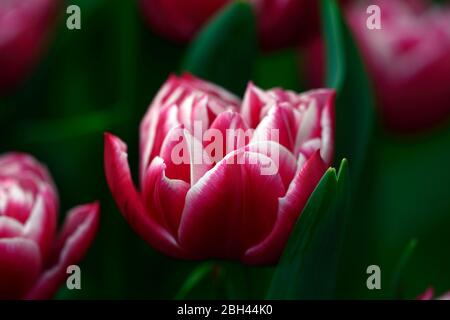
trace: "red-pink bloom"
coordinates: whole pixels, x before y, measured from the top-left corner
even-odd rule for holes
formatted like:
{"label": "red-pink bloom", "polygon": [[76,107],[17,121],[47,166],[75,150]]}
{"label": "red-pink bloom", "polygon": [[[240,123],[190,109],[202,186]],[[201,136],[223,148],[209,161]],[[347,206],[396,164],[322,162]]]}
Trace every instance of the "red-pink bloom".
{"label": "red-pink bloom", "polygon": [[[377,0],[359,2],[347,8],[347,19],[362,52],[370,74],[373,79],[380,108],[380,113],[386,126],[393,131],[404,132],[413,132],[431,127],[450,116],[450,7],[429,7],[427,2],[420,0]],[[322,82],[324,66],[322,54],[323,45],[319,40],[310,48],[308,66],[312,80],[312,85],[316,86]],[[366,23],[369,16],[366,11],[368,4],[377,4],[381,10],[381,30],[371,30],[366,27]]]}
{"label": "red-pink bloom", "polygon": [[45,167],[30,156],[25,154],[11,153],[0,156],[0,299],[46,299],[52,296],[67,276],[66,271],[67,267],[80,261],[93,240],[97,227],[99,215],[99,205],[95,203],[76,207],[70,211],[60,232],[56,235],[58,205],[57,192],[50,176]]}
{"label": "red-pink bloom", "polygon": [[[118,206],[125,218],[139,235],[155,248],[173,257],[192,259],[216,258],[238,260],[251,264],[266,264],[276,262],[279,257],[292,229],[306,202],[332,160],[334,144],[334,91],[322,89],[299,94],[279,89],[264,91],[249,83],[243,102],[219,87],[188,75],[180,77],[171,76],[154,99],[141,123],[140,132],[140,192],[134,187],[127,159],[126,145],[117,137],[110,134],[105,134],[105,168],[107,181]],[[250,132],[242,145],[230,144],[226,138],[222,150],[227,150],[223,157],[208,151],[211,141],[197,134],[195,128],[199,122],[202,129],[219,132],[224,136],[229,132]],[[175,148],[181,143],[191,146],[184,156],[193,161],[177,163],[173,157]],[[265,175],[262,170],[266,164],[275,165],[277,170]],[[203,161],[195,162],[195,154],[200,154]],[[279,133],[276,140],[273,132]]]}
{"label": "red-pink bloom", "polygon": [[450,291],[437,298],[434,297],[435,293],[434,294],[434,289],[431,287],[424,292],[424,293],[417,297],[417,300],[434,300],[432,299],[439,300],[450,300]]}
{"label": "red-pink bloom", "polygon": [[[317,1],[305,0],[249,0],[255,7],[258,20],[259,36],[262,47],[266,49],[276,49],[296,45],[316,35],[318,31],[318,22]],[[231,2],[230,0],[141,0],[142,7],[148,22],[159,34],[179,42],[188,42],[209,19],[227,4]]]}
{"label": "red-pink bloom", "polygon": [[0,2],[0,94],[15,87],[31,70],[41,54],[45,40],[55,19],[58,0],[8,0]]}

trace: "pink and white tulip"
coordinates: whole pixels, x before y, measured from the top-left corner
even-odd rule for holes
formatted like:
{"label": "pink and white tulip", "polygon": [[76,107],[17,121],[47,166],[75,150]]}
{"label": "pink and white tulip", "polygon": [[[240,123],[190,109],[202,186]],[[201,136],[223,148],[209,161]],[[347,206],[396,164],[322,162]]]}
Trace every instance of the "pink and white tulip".
{"label": "pink and white tulip", "polygon": [[[440,123],[450,118],[450,6],[439,7],[431,5],[431,1],[419,0],[372,0],[356,2],[346,8],[346,17],[367,65],[370,76],[373,80],[378,101],[380,114],[385,126],[392,131],[403,133],[415,132],[434,127]],[[323,42],[319,40],[312,44],[309,50],[307,62],[312,86],[319,86],[323,81],[325,68],[323,54]],[[381,11],[381,29],[372,30],[366,27],[367,20],[369,16],[366,11],[369,4],[379,6]]]}
{"label": "pink and white tulip", "polygon": [[69,213],[61,230],[56,235],[58,206],[58,195],[54,184],[45,167],[29,155],[16,153],[11,153],[0,156],[0,299],[47,299],[53,295],[67,276],[66,270],[69,265],[78,263],[85,253],[93,240],[98,223],[99,215],[99,205],[95,203],[75,207]]}
{"label": "pink and white tulip", "polygon": [[[255,265],[275,263],[280,256],[291,231],[310,195],[332,161],[334,144],[334,91],[325,89],[315,90],[300,94],[278,88],[265,91],[250,83],[242,101],[223,89],[189,75],[171,76],[155,97],[142,121],[140,129],[140,192],[134,185],[127,160],[127,147],[119,138],[109,133],[105,134],[105,168],[108,184],[120,210],[133,229],[154,248],[173,257],[189,259],[203,259],[212,258],[236,260]],[[222,133],[225,137],[229,131],[248,132],[242,145],[229,144],[229,139],[222,140],[219,144],[224,153],[209,152],[211,140],[197,134],[195,127],[200,122],[202,129]],[[178,144],[190,146],[184,156],[191,160],[198,154],[203,161],[177,163],[173,156]],[[275,165],[276,170],[270,174],[264,174],[262,170],[265,164]]]}

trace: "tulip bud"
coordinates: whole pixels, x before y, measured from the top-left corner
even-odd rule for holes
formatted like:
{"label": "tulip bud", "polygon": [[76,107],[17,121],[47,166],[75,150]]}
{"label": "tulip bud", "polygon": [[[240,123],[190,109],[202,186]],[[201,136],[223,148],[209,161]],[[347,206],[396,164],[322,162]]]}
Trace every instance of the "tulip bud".
{"label": "tulip bud", "polygon": [[0,156],[0,299],[46,299],[52,296],[66,277],[66,268],[70,265],[78,263],[92,242],[97,228],[99,213],[99,205],[95,203],[75,207],[70,211],[60,232],[56,234],[57,223],[58,201],[57,191],[47,170],[33,158],[25,154],[11,153]]}
{"label": "tulip bud", "polygon": [[142,121],[140,131],[140,192],[134,187],[127,161],[126,145],[118,138],[109,133],[105,134],[105,168],[108,184],[121,212],[137,233],[155,248],[173,257],[192,259],[212,258],[238,260],[250,264],[269,264],[277,261],[295,223],[313,190],[332,161],[334,144],[334,91],[322,89],[299,94],[277,88],[265,91],[249,83],[243,102],[223,89],[189,75],[171,76],[155,97]]}

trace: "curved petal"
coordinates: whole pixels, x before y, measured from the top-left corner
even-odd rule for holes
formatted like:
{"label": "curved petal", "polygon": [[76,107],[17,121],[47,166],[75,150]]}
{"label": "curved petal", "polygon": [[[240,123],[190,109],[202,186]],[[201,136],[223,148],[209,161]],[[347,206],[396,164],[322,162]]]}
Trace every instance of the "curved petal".
{"label": "curved petal", "polygon": [[23,229],[23,225],[15,219],[7,216],[1,215],[0,216],[0,239],[5,238],[11,238],[18,237],[22,236]]}
{"label": "curved petal", "polygon": [[274,103],[270,108],[267,115],[263,118],[255,130],[252,140],[252,142],[261,141],[273,141],[282,145],[292,152],[294,145],[295,119],[293,110],[280,104]]}
{"label": "curved petal", "polygon": [[105,171],[108,184],[118,207],[127,221],[137,234],[154,247],[159,250],[175,257],[181,257],[185,256],[175,240],[168,231],[158,224],[146,213],[142,199],[136,190],[132,180],[127,160],[126,146],[119,138],[107,133],[105,135]]}
{"label": "curved petal", "polygon": [[169,132],[164,141],[161,151],[161,157],[166,165],[167,166],[166,171],[168,177],[172,179],[179,179],[191,184],[192,185],[212,167],[213,162],[205,151],[201,142],[190,133],[189,131],[178,126],[173,128]]}
{"label": "curved petal", "polygon": [[283,195],[285,191],[279,175],[261,175],[261,166],[271,160],[262,154],[241,151],[232,152],[220,162],[204,176],[188,191],[179,229],[179,240],[182,247],[192,252],[198,253],[205,258],[220,258],[241,259],[247,248],[261,241],[267,236],[273,226],[278,208],[278,198]]}
{"label": "curved petal", "polygon": [[245,253],[244,260],[246,263],[258,265],[275,263],[279,258],[288,239],[294,225],[307,201],[325,172],[326,167],[321,158],[319,152],[316,152],[297,172],[285,196],[279,199],[279,204],[277,218],[273,228],[268,236],[260,243],[251,248]]}
{"label": "curved petal", "polygon": [[161,106],[152,104],[146,114],[141,124],[140,131],[140,178],[142,182],[146,170],[151,161],[160,151],[163,141],[170,129],[179,125],[178,116],[178,107],[174,105]]}
{"label": "curved petal", "polygon": [[174,238],[178,238],[178,228],[185,202],[185,198],[190,186],[189,184],[182,180],[171,179],[165,176],[165,172],[166,166],[162,158],[156,157],[149,166],[144,182],[143,196],[148,212],[154,215],[154,219],[168,230],[169,230]]}
{"label": "curved petal", "polygon": [[200,79],[188,73],[184,73],[180,79],[185,83],[182,83],[189,86],[195,90],[201,91],[216,99],[222,102],[225,106],[238,107],[241,103],[240,99],[233,94],[226,90],[214,84]]}
{"label": "curved petal", "polygon": [[297,162],[295,158],[291,152],[281,145],[275,142],[271,141],[260,141],[258,142],[249,144],[245,150],[262,154],[266,156],[271,159],[276,166],[276,171],[272,172],[279,174],[284,184],[285,190],[287,190],[296,172],[297,168]]}
{"label": "curved petal", "polygon": [[52,191],[48,187],[44,187],[40,194],[38,194],[29,217],[24,225],[23,233],[23,237],[28,238],[38,243],[40,248],[42,257],[44,261],[48,257],[56,230],[57,209]]}
{"label": "curved petal", "polygon": [[241,110],[242,117],[250,128],[256,128],[262,117],[262,110],[264,106],[268,103],[269,99],[268,95],[262,90],[256,86],[251,82],[249,82],[244,97]]}
{"label": "curved petal", "polygon": [[[205,139],[208,134],[207,140],[211,143],[204,142],[205,148],[214,150],[214,155],[207,152],[209,156],[218,162],[229,153],[242,147],[243,147],[249,143],[252,137],[252,132],[247,125],[239,113],[232,111],[226,111],[218,115],[205,135]],[[216,141],[220,138],[221,141]]]}
{"label": "curved petal", "polygon": [[33,284],[40,272],[41,268],[41,258],[38,245],[31,240],[20,238],[8,238],[6,239],[0,239],[0,299],[20,299]]}
{"label": "curved petal", "polygon": [[53,260],[50,266],[44,271],[25,297],[27,299],[49,299],[58,289],[61,284],[67,276],[67,267],[79,263],[90,246],[95,236],[98,227],[99,219],[99,203],[83,205],[74,208],[69,212],[52,253]]}

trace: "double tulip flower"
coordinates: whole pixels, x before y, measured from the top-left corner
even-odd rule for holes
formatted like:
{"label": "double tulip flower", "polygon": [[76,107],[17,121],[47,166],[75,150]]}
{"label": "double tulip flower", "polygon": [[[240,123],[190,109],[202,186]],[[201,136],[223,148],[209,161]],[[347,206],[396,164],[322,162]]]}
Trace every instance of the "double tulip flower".
{"label": "double tulip flower", "polygon": [[[429,1],[419,0],[410,1],[406,0],[374,0],[370,1],[353,2],[345,9],[346,17],[367,65],[370,77],[373,79],[381,117],[386,127],[393,131],[403,133],[412,133],[433,127],[450,117],[450,7],[446,6],[439,7],[433,7]],[[323,79],[324,63],[322,42],[318,39],[309,49],[307,62],[312,86],[321,86]],[[367,10],[369,5],[378,5],[380,9],[381,29],[369,29],[366,24],[369,17]]]}
{"label": "double tulip flower", "polygon": [[87,204],[73,208],[68,214],[61,229],[57,234],[58,195],[54,184],[46,168],[29,155],[14,153],[0,155],[0,299],[48,299],[55,293],[67,275],[67,267],[79,262],[92,242],[97,228],[99,216],[99,207],[97,203]]}
{"label": "double tulip flower", "polygon": [[[334,138],[334,91],[322,89],[299,94],[277,88],[265,91],[250,83],[242,101],[223,89],[189,75],[178,77],[172,75],[159,91],[142,121],[140,129],[140,191],[137,190],[132,180],[127,158],[126,144],[112,134],[105,134],[105,167],[108,184],[120,210],[137,233],[155,248],[173,257],[192,259],[213,258],[239,260],[249,264],[267,264],[276,262],[303,207],[333,158]],[[196,123],[225,137],[231,132],[237,131],[246,133],[237,146],[226,139],[220,140],[221,152],[209,152],[210,139],[199,136],[194,130]],[[175,155],[179,155],[179,146],[187,146],[182,157],[188,160],[180,162]],[[270,172],[263,171],[268,166],[277,169]],[[196,153],[202,161],[193,161]]]}

